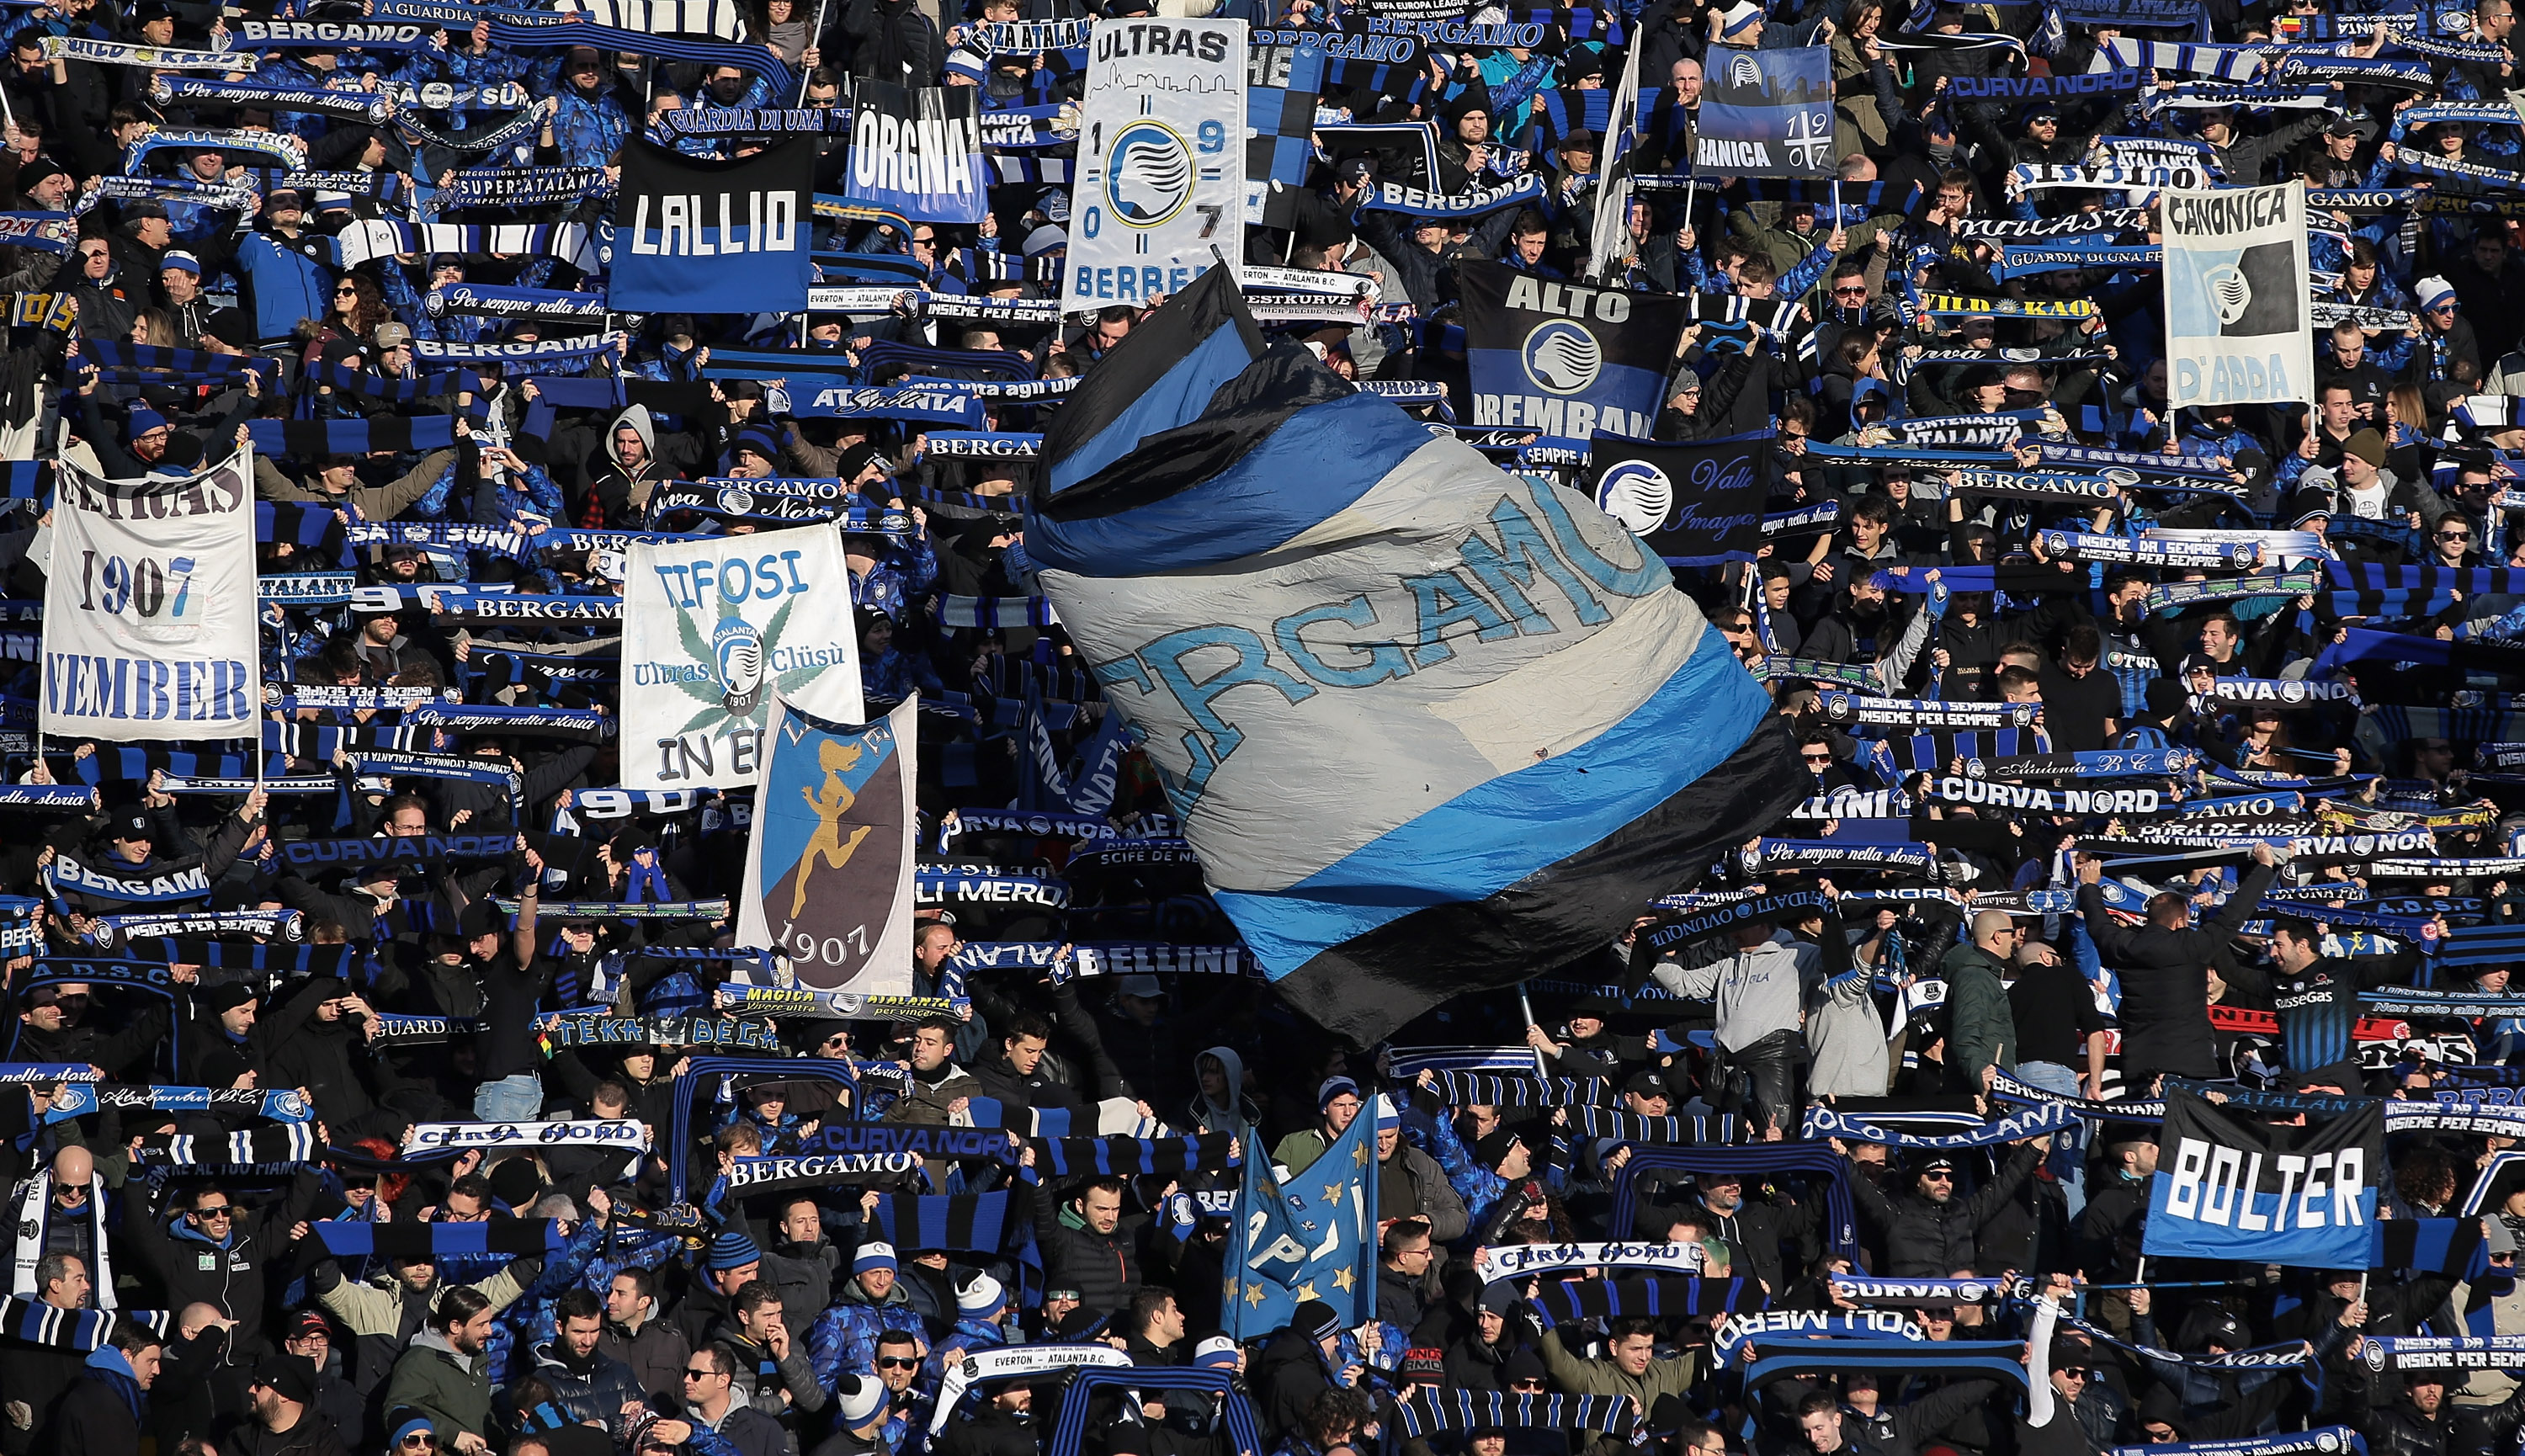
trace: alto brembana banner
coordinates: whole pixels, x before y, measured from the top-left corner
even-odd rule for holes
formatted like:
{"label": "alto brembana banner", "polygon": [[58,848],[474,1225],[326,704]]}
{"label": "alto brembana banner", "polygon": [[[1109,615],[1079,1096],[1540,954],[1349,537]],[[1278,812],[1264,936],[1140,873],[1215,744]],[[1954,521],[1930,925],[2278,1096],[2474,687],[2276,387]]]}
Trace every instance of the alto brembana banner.
{"label": "alto brembana banner", "polygon": [[1670,565],[1703,565],[1753,560],[1765,539],[1761,528],[1767,490],[1767,466],[1774,432],[1765,431],[1681,444],[1655,444],[1596,435],[1590,458],[1599,471],[1593,492],[1600,508],[1646,540]]}
{"label": "alto brembana banner", "polygon": [[1598,431],[1640,439],[1649,437],[1663,402],[1663,385],[1685,320],[1685,301],[1677,296],[1639,293],[1550,279],[1496,264],[1466,260],[1458,266],[1475,427],[1521,427],[1546,435],[1585,438]]}
{"label": "alto brembana banner", "polygon": [[106,739],[213,739],[252,733],[261,684],[256,610],[256,538],[251,448],[241,448],[225,462],[189,477],[118,482],[90,475],[66,459],[57,463],[43,626],[43,691],[37,727],[46,734]]}
{"label": "alto brembana banner", "polygon": [[674,312],[751,314],[803,311],[815,274],[812,262],[812,209],[818,137],[796,137],[733,162],[688,157],[634,136],[623,145],[608,296],[615,309],[635,313]]}
{"label": "alto brembana banner", "polygon": [[1461,440],[1435,437],[1392,402],[1353,388],[1301,350],[1267,351],[1230,277],[1213,276],[1168,302],[1101,361],[1051,423],[1025,535],[1047,594],[1116,713],[1141,733],[1210,887],[1267,976],[1325,1027],[1371,1040],[1449,995],[1519,981],[1549,956],[1618,933],[1643,900],[1671,889],[1721,849],[1752,837],[1807,792],[1767,698],[1644,543],[1563,487],[1505,474]]}
{"label": "alto brembana banner", "polygon": [[991,176],[980,148],[978,88],[962,86],[907,88],[875,81],[861,81],[853,91],[854,115],[849,146],[847,198],[898,214],[909,221],[944,224],[978,224],[987,212],[987,188]]}
{"label": "alto brembana banner", "polygon": [[2275,186],[2195,191],[2168,189],[2161,194],[2170,397],[2180,406],[2313,402],[2314,379],[2308,295],[2310,268],[2303,181]]}
{"label": "alto brembana banner", "polygon": [[907,699],[880,722],[860,728],[817,721],[775,694],[738,906],[738,942],[785,949],[798,984],[813,990],[891,995],[910,994],[914,886],[917,698]]}
{"label": "alto brembana banner", "polygon": [[1094,26],[1068,231],[1066,311],[1076,313],[1180,292],[1223,256],[1231,272],[1241,267],[1245,193],[1247,29],[1244,20],[1113,20]]}
{"label": "alto brembana banner", "polygon": [[1831,53],[1828,46],[1757,50],[1710,46],[1697,128],[1696,170],[1700,174],[1828,179],[1834,167]]}
{"label": "alto brembana banner", "polygon": [[856,630],[848,613],[832,607],[849,601],[850,582],[836,532],[826,526],[669,543],[633,542],[625,571],[621,684],[621,783],[627,787],[751,787],[756,783],[771,687],[803,710],[834,723],[858,723],[863,715]]}
{"label": "alto brembana banner", "polygon": [[2151,1256],[2194,1257],[2327,1269],[2369,1267],[2380,1180],[2385,1177],[2383,1103],[2371,1102],[2357,1112],[2298,1127],[2275,1126],[2238,1115],[2187,1091],[2167,1093],[2157,1171],[2154,1175],[2143,1248]]}

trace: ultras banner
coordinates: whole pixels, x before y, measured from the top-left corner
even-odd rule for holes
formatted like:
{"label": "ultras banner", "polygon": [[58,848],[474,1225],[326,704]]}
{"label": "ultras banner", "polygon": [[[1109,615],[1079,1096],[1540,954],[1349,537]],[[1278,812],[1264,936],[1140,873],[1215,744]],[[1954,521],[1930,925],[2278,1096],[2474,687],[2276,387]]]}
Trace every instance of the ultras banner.
{"label": "ultras banner", "polygon": [[910,993],[911,930],[915,902],[916,700],[906,700],[880,723],[855,728],[820,721],[775,696],[739,904],[738,941],[747,945],[776,945],[787,951],[798,985],[816,990],[893,995]]}
{"label": "ultras banner", "polygon": [[2196,191],[2169,189],[2161,195],[2170,396],[2178,406],[2206,407],[2224,404],[2313,403],[2314,392],[2305,188],[2299,180],[2278,186]]}
{"label": "ultras banner", "polygon": [[820,138],[795,137],[753,156],[730,162],[688,157],[634,136],[624,142],[608,297],[619,311],[754,314],[802,311],[814,276],[811,244],[814,170]]}
{"label": "ultras banner", "polygon": [[1087,312],[1114,303],[1141,303],[1181,291],[1223,255],[1231,271],[1240,266],[1246,182],[1247,27],[1243,20],[1110,20],[1095,25],[1070,215],[1065,312]]}
{"label": "ultras banner", "polygon": [[1643,439],[1653,433],[1664,381],[1685,319],[1685,300],[1671,295],[1642,294],[1550,279],[1493,263],[1466,261],[1458,266],[1475,427],[1523,427],[1546,435],[1585,438],[1598,431]]}
{"label": "ultras banner", "polygon": [[219,465],[189,477],[118,482],[90,475],[68,460],[57,462],[42,642],[44,665],[39,728],[46,734],[115,740],[229,738],[253,732],[260,688],[252,452],[247,447]]}
{"label": "ultras banner", "polygon": [[1598,471],[1593,491],[1599,508],[1642,537],[1671,565],[1702,565],[1752,560],[1765,541],[1762,529],[1772,430],[1679,444],[1657,444],[1598,435],[1590,456]]}
{"label": "ultras banner", "polygon": [[674,543],[633,542],[626,571],[623,606],[621,783],[627,787],[738,787],[756,783],[771,687],[799,708],[837,723],[857,723],[863,714],[849,578],[836,532],[829,525]]}
{"label": "ultras banner", "polygon": [[2379,1184],[2386,1174],[2382,1103],[2370,1103],[2356,1112],[2298,1127],[2276,1126],[2229,1111],[2198,1095],[2177,1090],[2167,1093],[2158,1166],[2153,1180],[2143,1251],[2152,1256],[2193,1257],[2329,1269],[2369,1267]]}

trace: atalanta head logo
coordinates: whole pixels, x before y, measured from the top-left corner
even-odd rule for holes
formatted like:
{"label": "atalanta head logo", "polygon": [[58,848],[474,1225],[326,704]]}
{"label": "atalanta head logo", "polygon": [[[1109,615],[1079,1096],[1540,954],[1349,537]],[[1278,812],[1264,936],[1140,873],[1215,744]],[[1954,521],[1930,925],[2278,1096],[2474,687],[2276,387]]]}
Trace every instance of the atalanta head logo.
{"label": "atalanta head logo", "polygon": [[1158,121],[1143,119],[1128,124],[1114,138],[1104,184],[1109,208],[1117,219],[1133,227],[1148,228],[1162,226],[1179,214],[1192,198],[1196,171],[1191,148],[1183,136]]}
{"label": "atalanta head logo", "polygon": [[2212,269],[2203,277],[2222,327],[2236,323],[2251,305],[2253,296],[2252,282],[2241,268],[2231,264]]}
{"label": "atalanta head logo", "polygon": [[1554,394],[1572,395],[1583,393],[1595,384],[1603,368],[1602,352],[1593,334],[1577,323],[1555,319],[1536,327],[1527,334],[1521,349],[1521,362],[1526,376],[1538,387]]}
{"label": "atalanta head logo", "polygon": [[1730,66],[1729,80],[1730,87],[1761,89],[1763,81],[1763,74],[1760,66],[1754,56],[1745,52],[1741,52],[1733,58]]}
{"label": "atalanta head logo", "polygon": [[1670,477],[1655,466],[1643,461],[1626,461],[1609,468],[1599,480],[1596,494],[1599,507],[1637,535],[1646,536],[1662,527],[1673,506],[1674,492]]}
{"label": "atalanta head logo", "polygon": [[722,487],[718,492],[718,503],[720,510],[732,515],[746,515],[753,513],[754,501],[751,492],[739,487]]}
{"label": "atalanta head logo", "polygon": [[712,645],[722,688],[722,706],[733,716],[749,715],[760,698],[765,675],[764,649],[761,637],[752,625],[732,612],[719,621],[713,632]]}

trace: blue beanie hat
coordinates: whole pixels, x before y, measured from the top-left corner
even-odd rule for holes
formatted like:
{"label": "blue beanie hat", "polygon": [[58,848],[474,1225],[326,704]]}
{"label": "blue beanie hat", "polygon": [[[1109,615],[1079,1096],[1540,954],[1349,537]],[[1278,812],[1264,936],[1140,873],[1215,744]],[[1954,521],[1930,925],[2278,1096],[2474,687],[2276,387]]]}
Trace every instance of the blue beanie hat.
{"label": "blue beanie hat", "polygon": [[896,1271],[899,1267],[895,1251],[891,1245],[882,1241],[868,1241],[861,1244],[855,1252],[851,1272],[856,1275],[877,1270]]}
{"label": "blue beanie hat", "polygon": [[435,1434],[434,1421],[424,1416],[416,1416],[397,1427],[390,1437],[389,1446],[399,1448],[407,1437],[415,1433]]}
{"label": "blue beanie hat", "polygon": [[1359,1096],[1359,1087],[1352,1079],[1345,1077],[1334,1077],[1326,1079],[1319,1085],[1317,1099],[1319,1112],[1329,1106],[1330,1102],[1342,1095]]}
{"label": "blue beanie hat", "polygon": [[1391,1095],[1379,1093],[1374,1101],[1374,1130],[1380,1132],[1390,1129],[1400,1129],[1399,1109]]}
{"label": "blue beanie hat", "polygon": [[127,410],[127,432],[129,437],[135,439],[156,428],[168,427],[169,422],[155,410],[144,404],[135,403]]}
{"label": "blue beanie hat", "polygon": [[742,427],[734,439],[731,452],[753,450],[763,455],[766,460],[775,462],[779,459],[780,448],[776,435],[767,427],[757,425]]}
{"label": "blue beanie hat", "polygon": [[748,1234],[740,1231],[727,1231],[717,1236],[710,1245],[707,1262],[710,1272],[718,1273],[759,1263],[763,1257],[760,1248]]}

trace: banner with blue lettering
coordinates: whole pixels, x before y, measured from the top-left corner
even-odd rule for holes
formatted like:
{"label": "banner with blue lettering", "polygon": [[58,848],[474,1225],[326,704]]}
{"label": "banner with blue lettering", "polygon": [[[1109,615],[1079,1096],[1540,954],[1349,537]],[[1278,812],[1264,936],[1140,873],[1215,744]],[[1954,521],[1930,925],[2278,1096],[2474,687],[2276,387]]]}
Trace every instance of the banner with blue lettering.
{"label": "banner with blue lettering", "polygon": [[734,162],[685,156],[635,136],[624,141],[608,297],[618,311],[753,314],[804,311],[814,275],[811,233],[815,169],[820,138],[799,136]]}
{"label": "banner with blue lettering", "polygon": [[2177,405],[2202,408],[2224,404],[2312,403],[2314,383],[2307,279],[2310,274],[2304,183],[2301,180],[2275,186],[2193,191],[2169,188],[2161,196],[2169,394]]}
{"label": "banner with blue lettering", "polygon": [[90,475],[69,460],[57,461],[42,637],[43,677],[38,728],[46,735],[107,739],[211,739],[241,736],[254,730],[254,701],[260,694],[252,449],[248,447],[195,476],[118,482]]}
{"label": "banner with blue lettering", "polygon": [[1699,174],[1829,179],[1834,166],[1831,56],[1829,46],[1758,50],[1710,46],[1697,131],[1696,170]]}
{"label": "banner with blue lettering", "polygon": [[1651,435],[1661,404],[1664,379],[1685,321],[1686,300],[1674,295],[1643,294],[1551,279],[1501,265],[1467,260],[1458,265],[1475,427],[1519,427],[1541,434],[1585,438],[1598,431],[1643,439]]}
{"label": "banner with blue lettering", "polygon": [[2143,1248],[2151,1256],[2192,1257],[2326,1269],[2369,1267],[2380,1180],[2386,1176],[2382,1102],[2370,1102],[2355,1112],[2299,1127],[2277,1126],[2239,1115],[2187,1091],[2168,1091],[2157,1169],[2153,1179]]}
{"label": "banner with blue lettering", "polygon": [[980,145],[978,88],[967,86],[911,88],[865,80],[854,89],[846,197],[919,222],[977,225],[987,213],[988,173]]}
{"label": "banner with blue lettering", "polygon": [[862,727],[835,724],[805,714],[775,693],[738,907],[738,943],[785,949],[798,985],[814,990],[901,995],[911,993],[912,912],[915,906],[916,698],[907,699],[882,721]]}
{"label": "banner with blue lettering", "polygon": [[1598,507],[1642,537],[1671,565],[1702,565],[1753,560],[1765,539],[1762,530],[1773,430],[1679,444],[1659,444],[1597,435],[1590,456],[1597,471],[1593,491]]}

